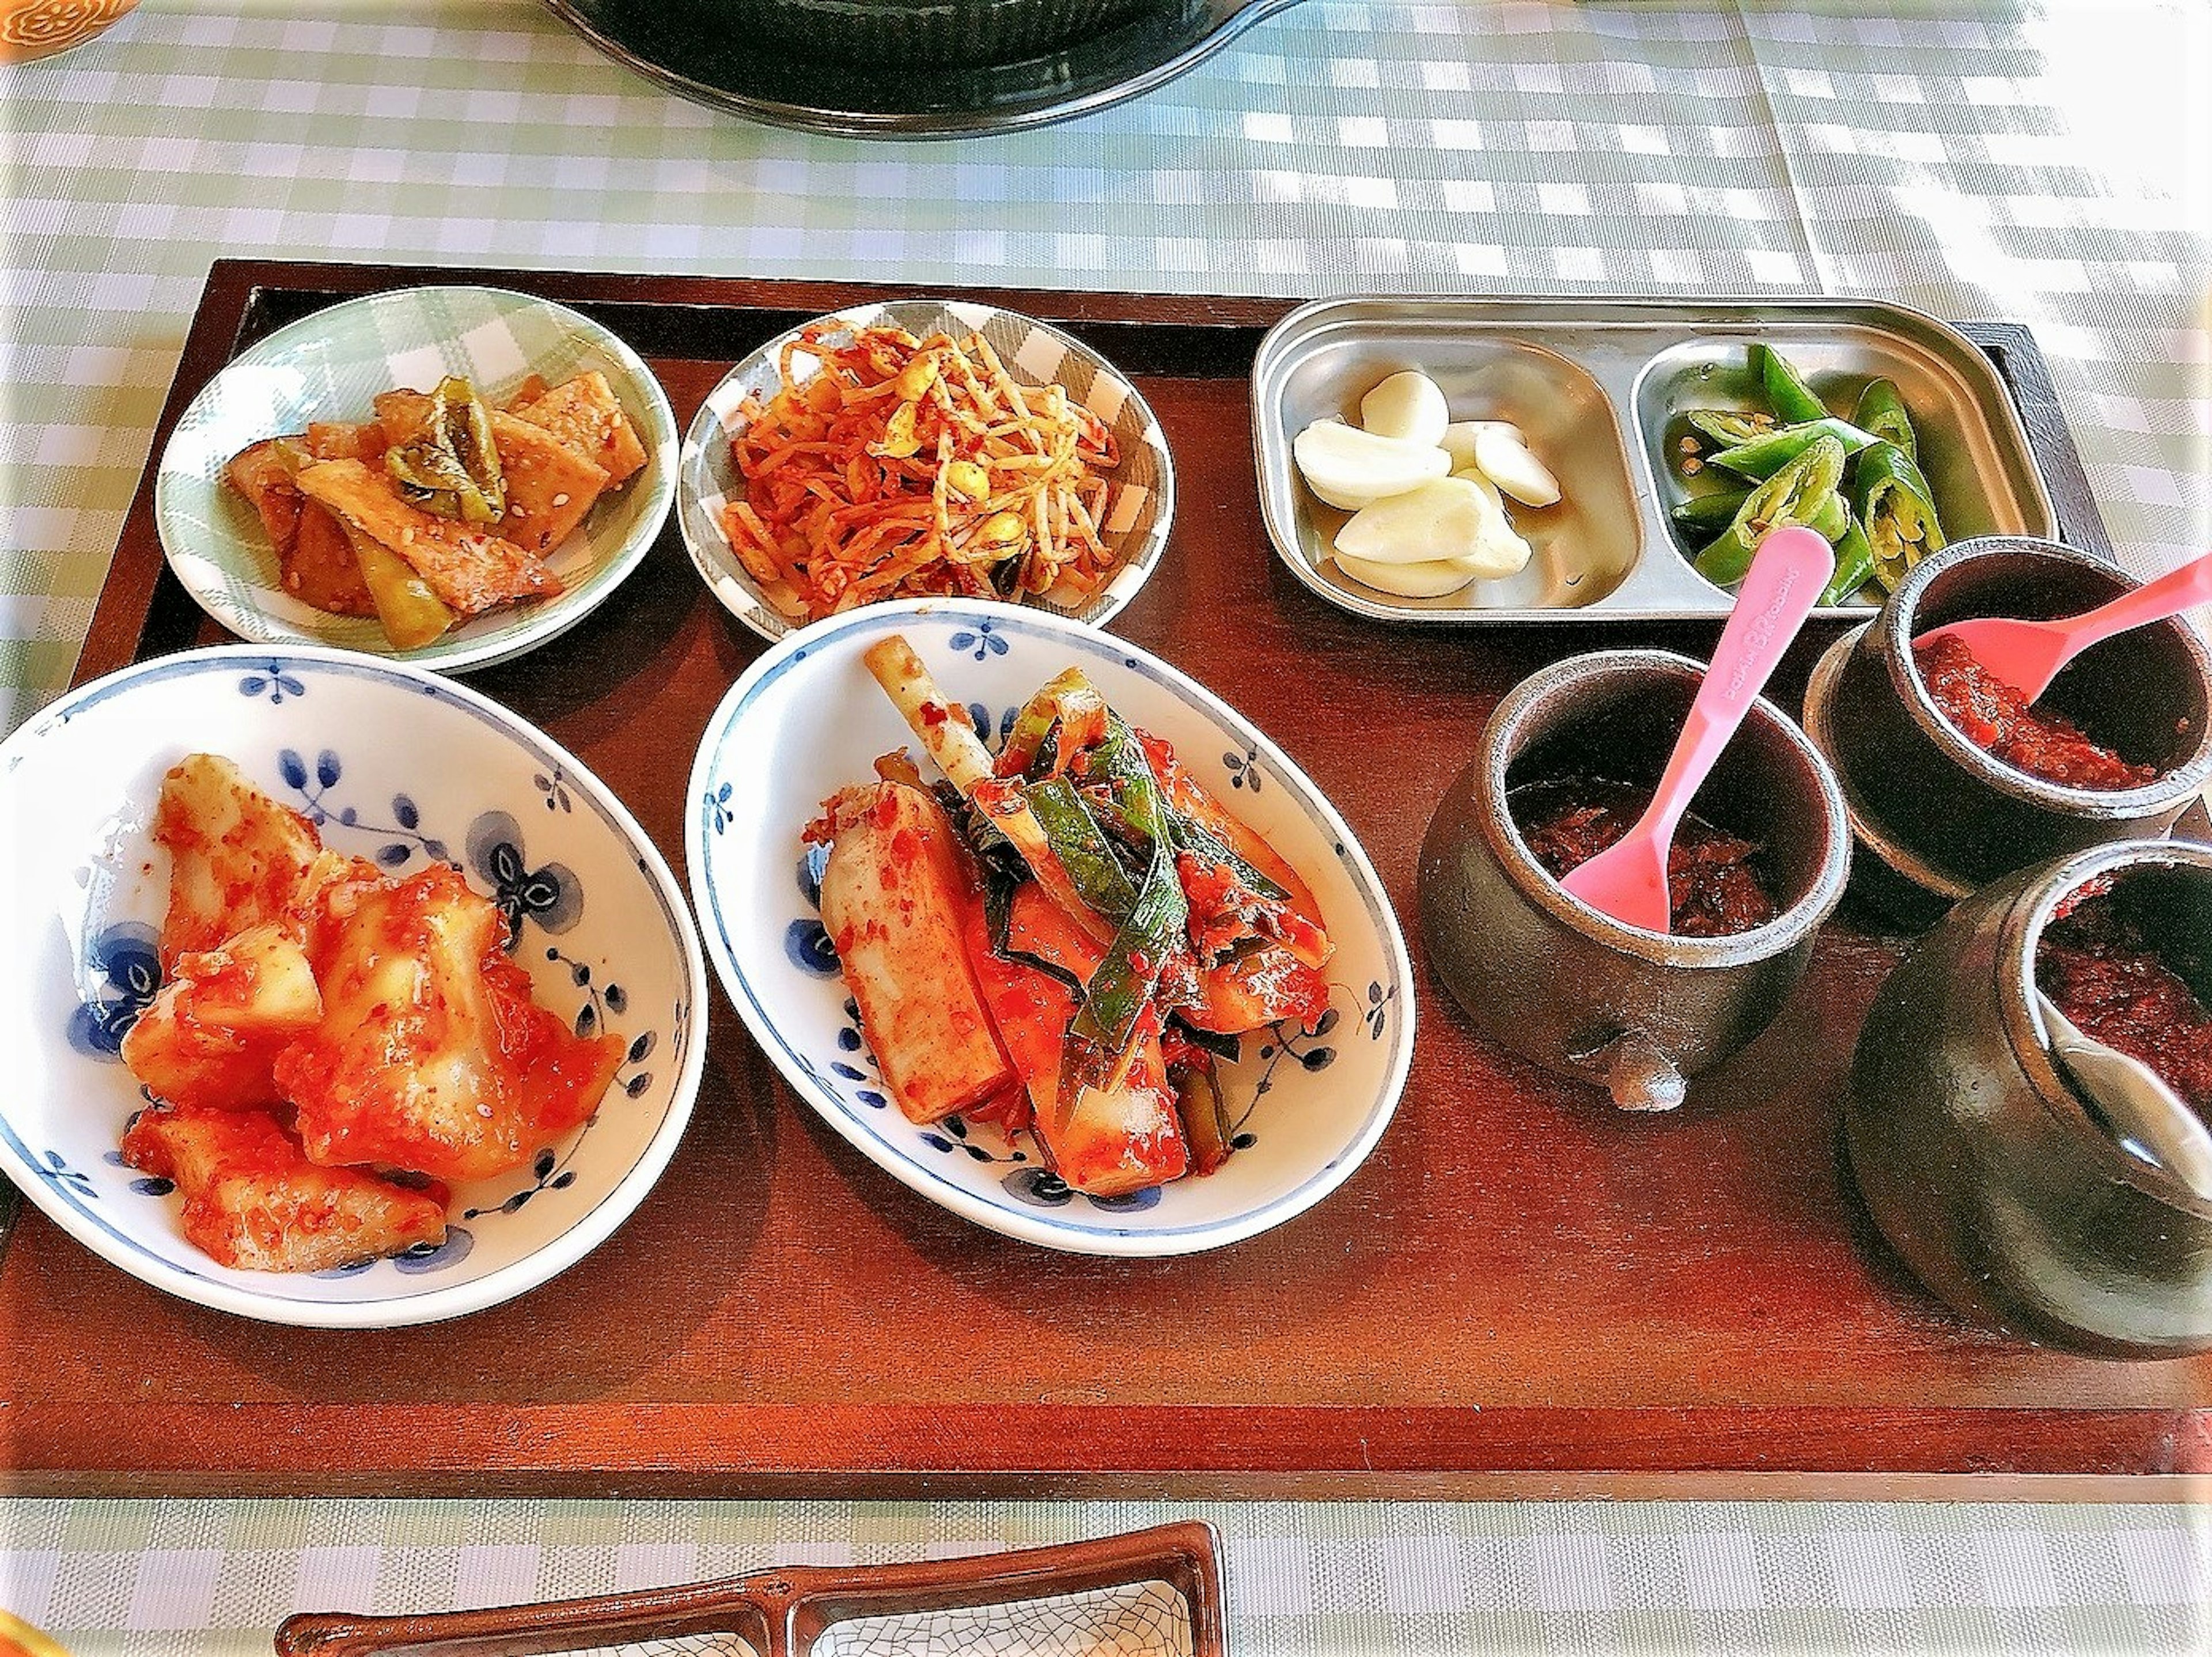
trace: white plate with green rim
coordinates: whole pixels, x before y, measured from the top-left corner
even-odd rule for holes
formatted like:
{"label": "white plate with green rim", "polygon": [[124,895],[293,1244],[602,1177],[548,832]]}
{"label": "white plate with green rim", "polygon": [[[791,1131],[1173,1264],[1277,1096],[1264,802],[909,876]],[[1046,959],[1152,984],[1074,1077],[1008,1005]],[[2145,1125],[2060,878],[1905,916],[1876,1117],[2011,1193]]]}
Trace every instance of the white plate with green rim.
{"label": "white plate with green rim", "polygon": [[[1104,475],[1109,486],[1100,536],[1115,562],[1104,584],[1087,595],[1053,592],[1019,601],[1026,606],[1101,627],[1130,602],[1160,560],[1176,505],[1173,468],[1165,437],[1150,406],[1131,382],[1087,347],[1049,324],[974,301],[915,298],[878,301],[833,313],[779,334],[739,362],[708,395],[684,437],[680,467],[679,527],[695,567],[719,602],[754,632],[772,642],[804,625],[781,613],[736,556],[723,524],[724,507],[746,492],[732,454],[732,440],[745,428],[748,398],[771,399],[781,385],[781,360],[785,347],[817,321],[841,320],[851,330],[892,325],[924,338],[935,332],[983,335],[1015,381],[1027,387],[1060,384],[1071,399],[1095,414],[1113,433],[1119,463]],[[802,351],[794,359],[794,373],[802,381],[819,371],[819,360]]]}
{"label": "white plate with green rim", "polygon": [[[568,307],[531,295],[483,287],[441,286],[392,290],[346,301],[293,323],[241,353],[200,391],[172,434],[157,476],[155,513],[167,562],[195,600],[222,625],[248,640],[331,646],[450,671],[489,665],[531,650],[580,622],[635,568],[665,523],[675,495],[677,437],[672,411],[657,380],[639,356],[609,331]],[[398,386],[429,391],[447,374],[465,375],[489,404],[501,405],[532,372],[556,384],[592,369],[603,373],[648,453],[646,468],[599,501],[578,530],[545,559],[564,586],[559,595],[501,606],[463,622],[431,645],[407,652],[393,647],[375,619],[340,616],[313,608],[283,591],[276,554],[251,504],[224,481],[223,469],[236,453],[261,439],[301,432],[311,421],[366,421],[375,395]]]}

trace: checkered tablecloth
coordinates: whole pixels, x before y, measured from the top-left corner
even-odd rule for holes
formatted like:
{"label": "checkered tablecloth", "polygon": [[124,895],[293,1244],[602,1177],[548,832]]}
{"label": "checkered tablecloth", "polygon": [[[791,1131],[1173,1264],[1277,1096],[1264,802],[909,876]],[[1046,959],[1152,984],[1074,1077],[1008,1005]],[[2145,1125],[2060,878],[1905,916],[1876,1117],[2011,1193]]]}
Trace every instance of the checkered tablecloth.
{"label": "checkered tablecloth", "polygon": [[[1064,128],[950,143],[866,143],[758,128],[673,99],[603,60],[528,0],[149,0],[107,36],[70,58],[0,71],[9,191],[0,355],[0,730],[62,688],[74,663],[210,259],[221,254],[1303,295],[1350,290],[1858,294],[2034,327],[2121,556],[2141,574],[2178,561],[2211,539],[2212,9],[2197,0],[1830,4],[1308,1],[1155,95]],[[2171,1508],[1298,1504],[1220,1507],[1239,1650],[2200,1650],[2211,1644],[2212,1557],[2197,1512]],[[295,1605],[434,1608],[717,1574],[782,1559],[896,1557],[1091,1535],[1188,1511],[1159,1505],[25,1503],[0,1504],[0,1605],[55,1626],[84,1654],[252,1652]]]}
{"label": "checkered tablecloth", "polygon": [[507,1604],[693,1581],[783,1564],[904,1561],[1071,1540],[1192,1516],[1209,1518],[1221,1533],[1231,1652],[1241,1657],[1452,1653],[1673,1654],[1896,1652],[2102,1654],[2203,1653],[2212,1538],[2188,1511],[2168,1507],[1816,1502],[1168,1504],[1152,1502],[758,1503],[132,1502],[0,1503],[0,1605],[50,1628],[81,1657],[265,1657],[275,1625],[296,1609],[413,1611]]}

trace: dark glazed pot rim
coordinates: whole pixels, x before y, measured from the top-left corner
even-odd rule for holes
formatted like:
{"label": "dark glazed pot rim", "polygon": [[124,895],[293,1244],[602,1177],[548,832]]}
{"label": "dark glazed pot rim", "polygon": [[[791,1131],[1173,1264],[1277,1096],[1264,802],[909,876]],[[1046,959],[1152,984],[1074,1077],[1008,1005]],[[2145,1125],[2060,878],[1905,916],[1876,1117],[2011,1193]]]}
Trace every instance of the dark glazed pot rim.
{"label": "dark glazed pot rim", "polygon": [[1828,763],[1791,720],[1763,696],[1755,700],[1744,721],[1769,726],[1800,755],[1818,782],[1826,835],[1819,870],[1803,895],[1761,927],[1717,938],[1686,937],[1627,926],[1572,896],[1542,867],[1527,845],[1508,805],[1506,776],[1513,740],[1534,713],[1567,686],[1593,678],[1620,678],[1639,673],[1684,682],[1694,692],[1707,665],[1670,652],[1641,649],[1585,653],[1551,664],[1522,680],[1494,709],[1481,737],[1486,828],[1508,878],[1531,901],[1581,935],[1620,953],[1659,965],[1692,969],[1738,968],[1783,955],[1809,937],[1838,906],[1848,876],[1851,831],[1840,788]]}
{"label": "dark glazed pot rim", "polygon": [[2008,907],[1997,939],[1998,1009],[2008,1038],[2043,1108],[2069,1136],[2083,1145],[2101,1172],[2154,1199],[2204,1220],[2212,1220],[2212,1201],[2194,1192],[2178,1176],[2124,1150],[2115,1137],[2100,1126],[2051,1051],[2049,1032],[2041,1011],[2034,968],[2035,950],[2059,903],[2094,877],[2154,865],[2196,868],[2212,881],[2212,847],[2187,841],[2143,840],[2110,842],[2075,854],[2045,869]]}
{"label": "dark glazed pot rim", "polygon": [[[2145,817],[2203,790],[2212,779],[2212,718],[2200,722],[2194,750],[2186,760],[2139,787],[2124,790],[2092,789],[2054,782],[2004,762],[1966,737],[1936,706],[1914,659],[1911,646],[1919,600],[1929,585],[1947,573],[1980,557],[2005,555],[2046,557],[2113,577],[2125,591],[2141,585],[2112,563],[2055,542],[2027,537],[1992,536],[1958,542],[1914,566],[1870,624],[1881,628],[1883,658],[1900,701],[1917,725],[1954,762],[1990,788],[2045,810],[2083,820],[2122,820]],[[2212,664],[2202,638],[2188,622],[2178,618],[2158,624],[2179,639],[2195,665],[2198,678],[2212,685]]]}
{"label": "dark glazed pot rim", "polygon": [[[1974,886],[1944,875],[1896,841],[1861,800],[1847,772],[1832,765],[1844,798],[1847,819],[1854,837],[1899,876],[1948,902],[1956,902],[1972,895]],[[1833,725],[1834,693],[1871,622],[1868,622],[1841,635],[1821,653],[1810,673],[1803,699],[1802,726],[1815,748],[1826,756],[1838,752]]]}

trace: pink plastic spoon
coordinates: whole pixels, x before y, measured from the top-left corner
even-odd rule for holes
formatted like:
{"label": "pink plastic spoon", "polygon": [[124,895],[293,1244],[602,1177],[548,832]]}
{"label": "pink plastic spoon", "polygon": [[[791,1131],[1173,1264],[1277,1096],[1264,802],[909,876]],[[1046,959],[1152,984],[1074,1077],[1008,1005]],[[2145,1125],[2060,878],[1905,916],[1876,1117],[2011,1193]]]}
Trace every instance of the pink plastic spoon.
{"label": "pink plastic spoon", "polygon": [[1792,525],[1771,531],[1759,547],[1663,774],[1645,812],[1621,840],[1569,872],[1560,883],[1569,894],[1620,921],[1663,935],[1672,930],[1667,865],[1674,833],[1687,807],[1815,604],[1834,569],[1834,554],[1828,543],[1814,531]]}
{"label": "pink plastic spoon", "polygon": [[1913,640],[1916,649],[1947,638],[1959,640],[1992,676],[2015,689],[2031,703],[2041,696],[2059,671],[2077,654],[2108,637],[2170,617],[2192,606],[2212,602],[2212,554],[2209,554],[2092,610],[2070,617],[2044,621],[1993,618],[1966,620],[1933,629]]}

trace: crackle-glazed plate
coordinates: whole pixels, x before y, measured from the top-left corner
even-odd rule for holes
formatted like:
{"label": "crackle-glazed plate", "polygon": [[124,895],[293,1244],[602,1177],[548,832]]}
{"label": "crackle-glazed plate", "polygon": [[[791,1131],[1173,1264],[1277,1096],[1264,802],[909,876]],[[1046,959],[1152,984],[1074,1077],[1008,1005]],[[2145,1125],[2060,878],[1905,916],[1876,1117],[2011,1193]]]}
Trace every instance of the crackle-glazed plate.
{"label": "crackle-glazed plate", "polygon": [[[1102,543],[1114,555],[1114,569],[1103,586],[1086,596],[1057,588],[1028,602],[1026,606],[1103,625],[1132,600],[1160,559],[1170,529],[1175,503],[1173,466],[1164,434],[1149,404],[1131,383],[1083,344],[1048,324],[992,306],[959,300],[902,299],[871,303],[816,319],[843,321],[851,330],[893,325],[924,339],[939,331],[958,337],[980,332],[997,353],[1010,378],[1024,386],[1062,385],[1069,399],[1096,415],[1114,434],[1119,464],[1104,476],[1109,487],[1099,527]],[[755,633],[774,641],[800,625],[780,612],[738,558],[723,523],[724,507],[746,492],[732,451],[732,440],[745,429],[747,399],[769,400],[781,385],[781,354],[811,322],[772,338],[734,367],[708,395],[685,434],[680,464],[678,525],[695,567],[719,602]],[[819,371],[819,359],[801,352],[793,358],[793,376],[803,381]]]}
{"label": "crackle-glazed plate", "polygon": [[[672,410],[650,368],[617,336],[570,308],[532,295],[470,285],[398,288],[349,300],[307,316],[252,346],[213,378],[186,410],[163,453],[156,481],[156,525],[167,560],[194,600],[242,639],[288,646],[321,644],[453,671],[485,667],[532,650],[580,622],[636,568],[665,523],[675,495],[677,444]],[[489,405],[500,407],[532,372],[555,385],[592,369],[603,373],[648,455],[645,469],[600,498],[578,529],[544,557],[564,586],[560,594],[501,606],[462,622],[427,646],[398,652],[375,619],[334,616],[284,592],[276,554],[251,504],[224,482],[223,470],[236,453],[262,439],[303,431],[311,422],[360,422],[373,417],[373,398],[394,386],[428,391],[447,374],[465,376]]]}
{"label": "crackle-glazed plate", "polygon": [[[687,816],[686,851],[706,946],[738,1012],[795,1090],[853,1145],[913,1190],[990,1229],[1044,1246],[1095,1255],[1163,1256],[1218,1248],[1288,1221],[1333,1192],[1358,1167],[1386,1128],[1407,1074],[1413,1047],[1413,996],[1404,939],[1371,864],[1328,800],[1267,737],[1193,680],[1141,649],[1067,618],[1006,604],[925,599],[871,607],[794,634],[754,664],[709,719],[693,770]],[[1071,1191],[1044,1168],[1032,1143],[956,1121],[918,1128],[887,1102],[815,907],[817,870],[799,833],[838,787],[869,780],[877,755],[917,744],[860,660],[871,643],[903,632],[949,697],[963,703],[994,744],[1017,708],[1063,668],[1079,665],[1127,720],[1168,740],[1200,780],[1298,869],[1316,891],[1336,952],[1327,968],[1331,1011],[1310,1035],[1291,1024],[1244,1037],[1241,1058],[1221,1076],[1240,1147],[1219,1171],[1122,1199],[1095,1199]]]}
{"label": "crackle-glazed plate", "polygon": [[[11,1083],[0,1096],[0,1168],[59,1226],[121,1269],[186,1300],[271,1322],[380,1328],[435,1320],[491,1306],[543,1283],[602,1242],[641,1200],[674,1151],[697,1092],[704,1059],[706,970],[681,886],[615,795],[568,753],[514,713],[438,675],[340,652],[225,646],[143,662],[65,695],[0,744],[0,926],[18,970],[0,1005],[0,1051],[8,1054]],[[228,756],[265,792],[315,822],[325,844],[403,874],[443,859],[507,912],[537,999],[585,1033],[615,1032],[629,1041],[625,1060],[592,1121],[544,1145],[512,1174],[453,1188],[445,1245],[315,1275],[247,1272],[219,1266],[184,1238],[176,1193],[121,1163],[117,1140],[146,1098],[117,1053],[122,1037],[161,983],[155,941],[167,900],[169,861],[149,832],[164,772],[195,750]]]}

